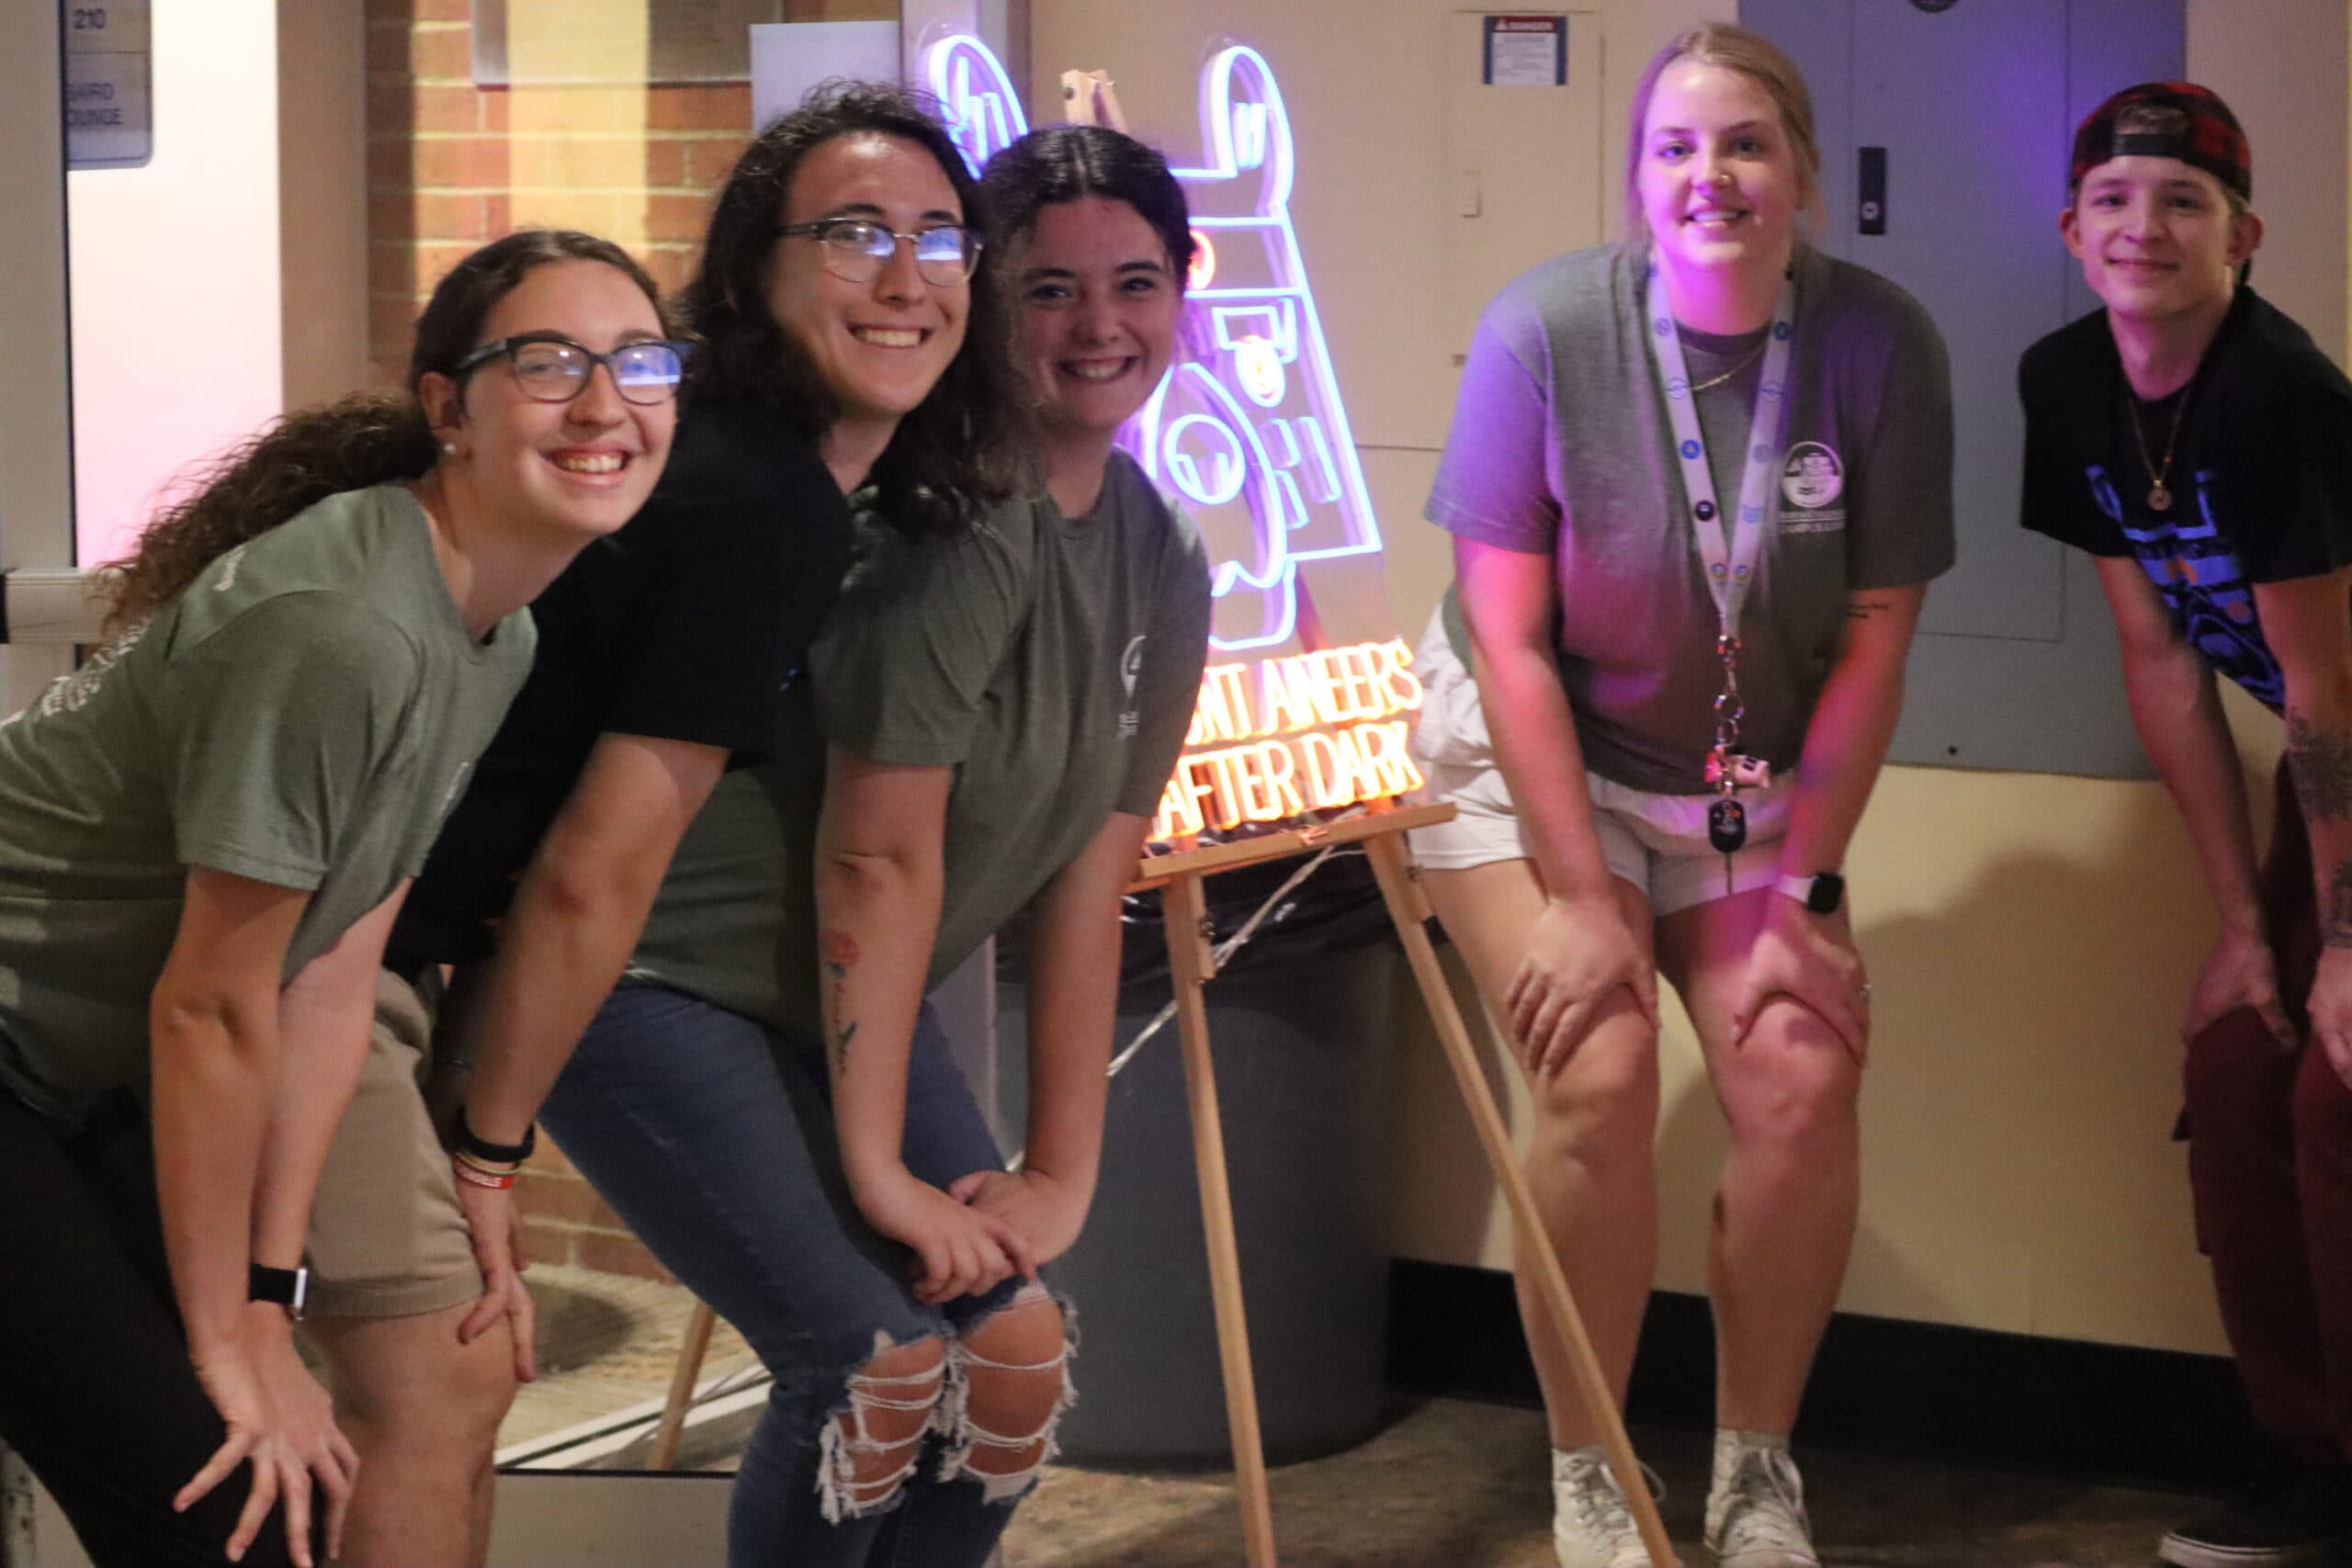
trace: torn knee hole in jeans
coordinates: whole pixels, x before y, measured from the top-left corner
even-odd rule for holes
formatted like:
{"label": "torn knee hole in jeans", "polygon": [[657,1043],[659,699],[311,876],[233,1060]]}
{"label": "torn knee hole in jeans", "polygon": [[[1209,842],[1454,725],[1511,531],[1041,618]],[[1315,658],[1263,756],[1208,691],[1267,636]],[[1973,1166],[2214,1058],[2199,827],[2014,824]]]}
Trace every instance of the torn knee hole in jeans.
{"label": "torn knee hole in jeans", "polygon": [[871,1370],[899,1348],[877,1331],[874,1354],[865,1365],[846,1374],[846,1402],[822,1427],[817,1483],[822,1517],[830,1524],[881,1512],[895,1503],[920,1460],[923,1440],[938,1423],[950,1372],[944,1348],[931,1366],[904,1373]]}
{"label": "torn knee hole in jeans", "polygon": [[[1023,1495],[1058,1450],[1055,1433],[1061,1415],[1076,1398],[1068,1368],[1078,1348],[1075,1326],[1067,1303],[1058,1303],[1063,1328],[1058,1349],[1044,1360],[1017,1362],[994,1359],[974,1349],[962,1337],[951,1342],[947,1358],[948,1383],[937,1421],[949,1444],[937,1473],[942,1482],[966,1476],[980,1483],[987,1503],[1007,1502]],[[1007,1304],[1006,1312],[1052,1298],[1042,1287],[1031,1287]],[[999,1430],[1018,1424],[1020,1430]]]}

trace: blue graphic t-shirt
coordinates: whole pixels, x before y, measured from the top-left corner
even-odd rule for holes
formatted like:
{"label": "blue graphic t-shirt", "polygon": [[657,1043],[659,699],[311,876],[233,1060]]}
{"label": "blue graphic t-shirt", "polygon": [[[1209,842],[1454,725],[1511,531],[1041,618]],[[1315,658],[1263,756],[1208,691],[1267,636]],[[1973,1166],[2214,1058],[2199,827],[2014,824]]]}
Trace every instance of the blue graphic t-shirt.
{"label": "blue graphic t-shirt", "polygon": [[[2212,667],[2275,711],[2285,705],[2284,678],[2262,629],[2254,585],[2324,574],[2352,561],[2352,385],[2300,326],[2244,287],[2185,391],[2145,403],[2131,393],[2104,312],[2094,312],[2035,344],[2020,361],[2019,386],[2028,424],[2021,520],[2026,527],[2103,557],[2135,557],[2162,595],[2181,635]],[[2168,508],[2151,506],[2154,476],[2169,446]]]}

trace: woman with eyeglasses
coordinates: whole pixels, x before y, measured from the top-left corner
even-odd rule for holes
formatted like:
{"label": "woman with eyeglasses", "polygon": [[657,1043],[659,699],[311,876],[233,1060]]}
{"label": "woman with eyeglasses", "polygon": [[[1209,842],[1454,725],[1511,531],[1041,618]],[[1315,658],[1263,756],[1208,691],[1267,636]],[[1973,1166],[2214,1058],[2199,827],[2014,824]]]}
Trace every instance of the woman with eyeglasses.
{"label": "woman with eyeglasses", "polygon": [[618,529],[650,492],[669,450],[681,363],[650,279],[616,246],[576,233],[528,231],[476,251],[440,283],[419,321],[404,397],[363,397],[288,418],[221,462],[200,491],[168,507],[111,578],[111,642],[0,728],[0,1438],[30,1462],[101,1568],[251,1562],[310,1563],[335,1551],[357,1461],[292,1343],[311,1190],[360,1065],[384,938],[448,806],[530,667],[535,635],[524,607],[589,542]]}
{"label": "woman with eyeglasses", "polygon": [[[827,753],[825,776],[792,759],[725,780],[682,844],[624,988],[609,1000],[547,1105],[545,1119],[567,1152],[682,1279],[749,1336],[775,1378],[768,1411],[741,1463],[729,1540],[735,1568],[899,1563],[978,1568],[1047,1459],[1069,1388],[1069,1310],[1036,1276],[1079,1235],[1095,1186],[1118,963],[1118,905],[1195,705],[1209,624],[1203,547],[1112,442],[1168,367],[1193,244],[1182,190],[1159,156],[1115,132],[1057,127],[1001,153],[983,184],[992,256],[1014,296],[1015,345],[1039,419],[1032,487],[957,530],[912,536],[883,513],[863,519],[856,564],[811,658],[810,750]],[[1011,1173],[922,995],[1023,910],[1031,921],[1030,1116],[1023,1168]]]}
{"label": "woman with eyeglasses", "polygon": [[[892,85],[837,83],[776,121],[750,144],[717,197],[702,258],[683,303],[701,343],[673,464],[644,510],[540,595],[538,665],[459,804],[392,933],[369,1077],[334,1150],[312,1235],[324,1348],[363,1467],[344,1561],[424,1568],[484,1561],[496,1427],[533,1359],[514,1188],[551,1084],[565,1081],[548,1111],[572,1157],[672,1264],[786,1366],[793,1343],[708,1277],[711,1224],[820,1202],[732,1120],[749,1108],[786,1113],[739,1061],[600,1025],[568,1074],[574,1047],[621,975],[678,841],[707,799],[756,763],[820,771],[802,668],[849,559],[851,491],[908,537],[952,534],[1012,485],[1017,403],[990,295],[972,276],[985,253],[965,222],[969,177],[926,102]],[[968,1249],[988,1237],[989,1221],[946,1201],[917,1223]],[[617,1169],[612,1145],[643,1127],[665,1130],[664,1158]],[[448,1148],[436,1145],[413,1087],[423,1051]],[[775,818],[750,825],[741,853],[773,859],[781,837]],[[454,965],[447,996],[426,1007],[440,964]],[[575,1108],[599,1099],[618,1134]]]}

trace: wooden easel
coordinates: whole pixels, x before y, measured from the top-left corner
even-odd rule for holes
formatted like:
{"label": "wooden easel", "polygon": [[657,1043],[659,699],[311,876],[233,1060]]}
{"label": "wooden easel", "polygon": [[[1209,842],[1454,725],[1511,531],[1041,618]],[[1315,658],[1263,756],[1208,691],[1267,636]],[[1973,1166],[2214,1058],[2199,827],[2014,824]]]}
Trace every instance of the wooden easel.
{"label": "wooden easel", "polygon": [[[1351,842],[1362,842],[1456,1084],[1514,1219],[1522,1267],[1532,1266],[1548,1319],[1569,1361],[1580,1403],[1601,1436],[1611,1469],[1623,1485],[1628,1507],[1656,1568],[1679,1568],[1607,1383],[1511,1146],[1510,1134],[1424,926],[1430,911],[1403,842],[1406,830],[1451,819],[1451,803],[1377,811],[1363,817],[1143,859],[1129,891],[1160,890],[1178,1017],[1222,1373],[1249,1568],[1275,1568],[1278,1560],[1244,1309],[1238,1247],[1203,987],[1216,976],[1204,885],[1210,876]],[[697,1302],[650,1458],[653,1469],[669,1467],[709,1335],[710,1311]]]}

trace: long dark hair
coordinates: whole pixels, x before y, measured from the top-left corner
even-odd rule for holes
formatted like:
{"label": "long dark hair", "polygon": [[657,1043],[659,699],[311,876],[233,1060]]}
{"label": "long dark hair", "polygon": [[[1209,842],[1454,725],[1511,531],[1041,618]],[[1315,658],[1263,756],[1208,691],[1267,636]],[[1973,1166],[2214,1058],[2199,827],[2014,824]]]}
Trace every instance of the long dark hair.
{"label": "long dark hair", "polygon": [[1036,129],[998,152],[989,162],[980,182],[982,209],[989,232],[1005,248],[1033,231],[1042,208],[1091,197],[1125,202],[1149,224],[1166,247],[1179,288],[1182,288],[1197,248],[1182,188],[1159,152],[1123,132],[1092,125],[1059,125]]}
{"label": "long dark hair", "polygon": [[[928,95],[881,82],[833,80],[818,85],[797,107],[772,121],[743,152],[716,199],[698,268],[681,297],[684,312],[704,345],[693,374],[697,391],[762,398],[806,438],[819,440],[839,416],[838,405],[808,355],[775,320],[765,297],[769,264],[797,164],[816,147],[841,135],[870,134],[901,138],[929,152],[947,178],[971,227],[981,223],[976,186]],[[984,246],[974,276],[965,343],[928,397],[901,421],[872,473],[881,515],[910,534],[959,527],[978,505],[1005,499],[1017,486],[1025,434],[1004,309],[995,280],[994,247]]]}
{"label": "long dark hair", "polygon": [[209,561],[334,494],[424,476],[440,456],[417,391],[426,374],[454,375],[457,363],[478,344],[489,314],[528,274],[542,265],[567,260],[597,261],[624,272],[662,311],[659,288],[633,258],[611,242],[572,231],[526,230],[511,234],[472,252],[441,278],[418,321],[403,393],[363,393],[286,416],[223,456],[192,471],[189,492],[166,505],[142,530],[133,555],[107,569],[103,587],[110,634],[152,615],[172,600]]}

